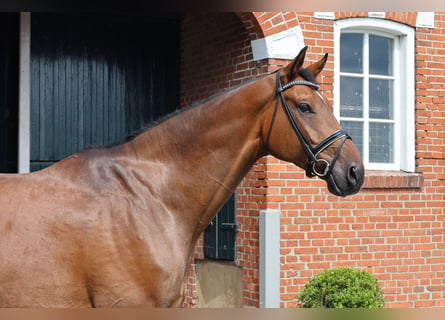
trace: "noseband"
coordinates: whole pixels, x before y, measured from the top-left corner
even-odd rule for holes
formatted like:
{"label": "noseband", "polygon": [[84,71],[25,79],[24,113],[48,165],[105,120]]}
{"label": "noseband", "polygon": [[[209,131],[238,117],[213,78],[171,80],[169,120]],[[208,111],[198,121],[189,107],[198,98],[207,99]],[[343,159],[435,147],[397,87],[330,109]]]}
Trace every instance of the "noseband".
{"label": "noseband", "polygon": [[[323,179],[327,179],[331,176],[333,168],[336,162],[342,147],[347,139],[351,139],[347,132],[342,129],[337,130],[314,147],[310,145],[293,118],[289,107],[285,99],[283,92],[288,89],[296,85],[306,85],[318,91],[319,86],[318,84],[305,80],[298,80],[292,81],[282,86],[280,77],[281,69],[276,73],[276,93],[281,99],[282,105],[292,127],[302,144],[308,156],[305,166],[307,176],[312,177],[317,176]],[[338,146],[333,159],[331,163],[324,159],[318,158],[318,155],[332,144],[339,139],[342,139]],[[271,122],[267,139],[267,144],[269,139],[270,133],[277,109],[278,101],[277,101]]]}

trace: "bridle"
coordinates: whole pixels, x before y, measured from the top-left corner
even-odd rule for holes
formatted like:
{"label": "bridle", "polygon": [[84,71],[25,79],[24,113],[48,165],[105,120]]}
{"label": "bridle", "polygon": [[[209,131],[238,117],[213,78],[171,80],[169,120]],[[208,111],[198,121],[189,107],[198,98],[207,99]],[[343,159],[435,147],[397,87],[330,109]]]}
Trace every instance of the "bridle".
{"label": "bridle", "polygon": [[[317,176],[323,179],[328,179],[331,175],[331,174],[340,152],[346,140],[351,138],[345,130],[341,129],[337,130],[314,147],[312,147],[304,136],[294,119],[287,103],[286,102],[283,92],[288,89],[296,85],[305,85],[310,87],[315,90],[318,90],[319,86],[318,84],[305,80],[294,80],[282,86],[280,77],[281,69],[276,72],[276,95],[280,97],[283,108],[289,120],[292,127],[302,144],[308,156],[305,166],[306,174],[309,177]],[[338,146],[333,159],[330,164],[327,160],[317,158],[318,155],[339,139],[342,139]],[[268,144],[270,134],[276,113],[278,104],[278,97],[275,105],[275,109],[272,117],[266,142]]]}

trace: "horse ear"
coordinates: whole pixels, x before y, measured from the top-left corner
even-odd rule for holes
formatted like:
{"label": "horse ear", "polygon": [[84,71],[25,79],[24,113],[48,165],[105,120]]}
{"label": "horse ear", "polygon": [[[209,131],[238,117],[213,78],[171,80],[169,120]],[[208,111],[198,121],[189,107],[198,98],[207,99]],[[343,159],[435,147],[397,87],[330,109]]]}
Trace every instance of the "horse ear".
{"label": "horse ear", "polygon": [[308,46],[304,46],[294,60],[285,67],[283,71],[284,71],[283,74],[286,74],[289,81],[290,81],[296,78],[299,70],[300,70],[304,62],[305,57]]}
{"label": "horse ear", "polygon": [[316,78],[323,69],[327,61],[328,57],[328,53],[326,53],[323,58],[318,61],[308,66],[306,69],[312,73],[315,77]]}

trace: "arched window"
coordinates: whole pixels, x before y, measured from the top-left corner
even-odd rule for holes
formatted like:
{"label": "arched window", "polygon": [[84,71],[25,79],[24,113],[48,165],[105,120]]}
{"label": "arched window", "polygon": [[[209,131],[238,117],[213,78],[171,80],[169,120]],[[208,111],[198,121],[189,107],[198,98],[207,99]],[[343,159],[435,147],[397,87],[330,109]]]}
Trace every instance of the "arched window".
{"label": "arched window", "polygon": [[364,160],[366,169],[377,170],[401,170],[409,172],[415,172],[414,81],[414,30],[407,26],[387,20],[366,18],[352,18],[336,21],[334,25],[335,60],[334,99],[335,112],[342,126],[349,132],[360,151]]}

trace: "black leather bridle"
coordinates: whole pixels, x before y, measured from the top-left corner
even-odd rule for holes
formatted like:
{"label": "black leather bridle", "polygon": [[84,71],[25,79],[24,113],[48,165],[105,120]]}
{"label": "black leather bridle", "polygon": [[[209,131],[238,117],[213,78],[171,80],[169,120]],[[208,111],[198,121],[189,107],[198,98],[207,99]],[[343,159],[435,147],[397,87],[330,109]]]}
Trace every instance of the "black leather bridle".
{"label": "black leather bridle", "polygon": [[[283,92],[288,89],[296,85],[305,85],[310,87],[315,90],[318,90],[319,86],[318,84],[305,80],[298,80],[292,81],[282,86],[280,77],[281,69],[279,69],[276,74],[276,94],[280,97],[283,108],[288,118],[293,129],[300,140],[308,156],[305,166],[307,176],[312,177],[317,176],[323,179],[328,179],[331,175],[331,174],[340,152],[346,140],[351,138],[345,130],[341,129],[337,130],[314,147],[312,147],[304,136],[291,114],[290,108],[286,102]],[[333,159],[330,164],[326,159],[318,159],[317,156],[332,144],[339,139],[342,139],[338,146]],[[270,134],[277,109],[278,103],[278,96],[277,101],[271,122],[267,139],[267,144],[269,139]]]}

